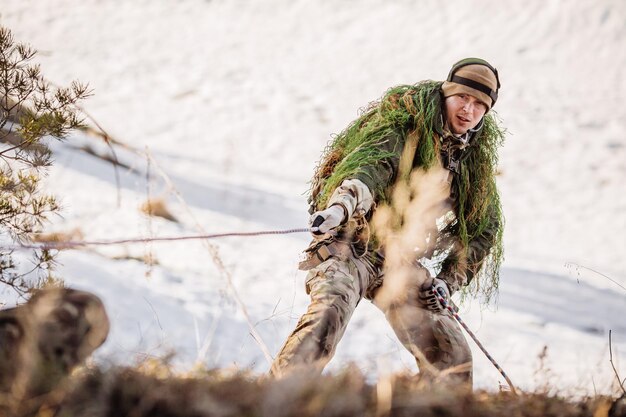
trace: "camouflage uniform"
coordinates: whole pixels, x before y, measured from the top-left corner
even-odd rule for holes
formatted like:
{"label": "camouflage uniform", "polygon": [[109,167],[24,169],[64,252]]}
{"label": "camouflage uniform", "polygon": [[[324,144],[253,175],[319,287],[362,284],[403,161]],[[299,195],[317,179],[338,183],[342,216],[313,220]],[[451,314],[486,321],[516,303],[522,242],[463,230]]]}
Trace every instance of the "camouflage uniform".
{"label": "camouflage uniform", "polygon": [[370,262],[348,255],[339,257],[331,257],[309,271],[306,280],[306,290],[311,298],[311,302],[306,313],[302,316],[293,332],[276,358],[272,367],[272,373],[279,375],[285,367],[314,364],[322,369],[334,354],[337,344],[343,335],[349,320],[359,301],[364,297],[372,279],[376,277],[377,271]]}
{"label": "camouflage uniform", "polygon": [[[314,366],[321,370],[330,360],[354,310],[362,298],[368,298],[382,310],[401,342],[415,356],[422,375],[433,376],[448,368],[452,379],[472,383],[471,352],[459,326],[448,311],[434,313],[425,309],[417,297],[421,285],[431,274],[417,262],[406,265],[399,271],[395,271],[391,282],[385,265],[384,248],[373,246],[347,232],[349,225],[339,228],[339,237],[320,242],[314,241],[307,251],[314,267],[309,270],[306,280],[307,293],[311,296],[311,303],[275,359],[270,372],[277,376],[302,366]],[[442,171],[446,182],[442,205],[456,213],[456,189],[461,166],[475,145],[471,141],[473,133],[461,141],[445,128],[442,117],[438,117],[439,122],[435,127],[440,153],[437,164],[425,172]],[[391,191],[401,173],[407,136],[399,133],[388,137],[379,145],[393,156],[376,165],[363,166],[354,178],[371,190],[382,185]],[[452,291],[456,291],[470,281],[491,249],[492,238],[501,225],[495,219],[484,233],[471,241],[468,249],[467,264],[463,271],[446,261],[438,277],[444,280]],[[357,221],[370,222],[373,208],[368,214],[356,213]],[[335,248],[321,257],[319,247],[331,246]],[[408,167],[410,171],[421,168],[410,157]],[[342,242],[341,236],[348,236],[347,241]]]}
{"label": "camouflage uniform", "polygon": [[[301,317],[295,329],[289,337],[273,363],[272,374],[279,375],[288,368],[295,369],[301,366],[315,366],[321,370],[331,359],[353,313],[360,300],[364,297],[372,299],[371,286],[378,278],[379,270],[366,261],[352,257],[345,260],[332,257],[309,271],[306,280],[307,293],[311,296],[311,302],[306,313]],[[424,361],[424,359],[438,371],[466,364],[470,364],[470,370],[463,370],[454,374],[463,380],[471,382],[471,352],[457,324],[448,312],[434,313],[424,309],[417,300],[417,293],[424,274],[428,274],[427,269],[415,267],[410,272],[410,279],[404,287],[403,296],[396,298],[394,302],[384,302],[385,284],[373,290],[376,295],[373,299],[374,304],[382,310],[397,336],[406,348],[414,354],[422,373],[431,376],[436,376]],[[368,273],[362,273],[363,268],[367,269]]]}

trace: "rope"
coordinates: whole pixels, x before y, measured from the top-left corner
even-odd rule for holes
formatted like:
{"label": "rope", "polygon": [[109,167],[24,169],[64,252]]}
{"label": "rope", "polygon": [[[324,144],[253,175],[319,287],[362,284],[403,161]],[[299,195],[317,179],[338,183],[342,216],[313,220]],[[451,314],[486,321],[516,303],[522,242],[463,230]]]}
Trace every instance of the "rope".
{"label": "rope", "polygon": [[442,294],[436,290],[433,284],[433,293],[437,296],[438,300],[443,306],[446,309],[450,312],[457,321],[465,330],[470,336],[490,361],[505,379],[511,390],[514,395],[518,395],[512,382],[505,372],[483,346],[481,343],[461,318],[453,307],[448,304]]}
{"label": "rope", "polygon": [[311,228],[300,228],[296,229],[278,230],[250,232],[237,232],[182,236],[146,238],[132,238],[112,240],[78,241],[67,241],[63,242],[53,241],[44,241],[34,244],[24,244],[1,246],[2,249],[9,250],[29,249],[52,250],[73,249],[88,246],[102,246],[154,242],[176,241],[206,239],[212,239],[226,237],[247,237],[267,235],[276,235],[298,233],[310,232]]}

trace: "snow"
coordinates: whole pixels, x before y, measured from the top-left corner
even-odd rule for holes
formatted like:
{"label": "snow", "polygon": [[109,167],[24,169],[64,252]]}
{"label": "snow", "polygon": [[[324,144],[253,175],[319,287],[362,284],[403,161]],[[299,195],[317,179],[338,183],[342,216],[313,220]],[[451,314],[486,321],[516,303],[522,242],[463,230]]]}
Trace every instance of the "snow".
{"label": "snow", "polygon": [[[87,240],[300,228],[307,225],[305,193],[311,173],[325,143],[357,116],[358,110],[393,85],[445,77],[452,62],[467,56],[485,57],[499,69],[503,86],[496,110],[510,134],[501,153],[499,182],[507,221],[505,233],[506,258],[497,307],[483,308],[475,301],[463,304],[460,315],[517,385],[530,390],[549,386],[567,393],[610,392],[614,377],[609,361],[608,332],[612,330],[614,361],[625,378],[626,332],[626,237],[626,142],[625,73],[626,7],[622,0],[481,1],[317,2],[274,0],[255,2],[214,0],[155,1],[25,0],[3,2],[0,23],[11,28],[16,38],[36,46],[44,73],[59,86],[76,79],[89,83],[95,94],[83,106],[110,134],[140,152],[117,149],[118,157],[134,170],[119,169],[119,189],[112,166],[74,149],[85,142],[105,153],[108,149],[91,137],[76,135],[54,147],[56,161],[47,178],[47,188],[62,199],[64,210],[48,230],[79,230]],[[259,344],[253,339],[234,288],[270,352],[275,354],[307,305],[302,272],[297,271],[297,260],[309,237],[303,234],[212,240],[226,272],[219,267],[202,241],[158,243],[62,252],[58,272],[70,286],[91,290],[103,298],[113,323],[110,338],[97,354],[98,361],[131,363],[145,357],[174,351],[177,365],[185,370],[198,360],[210,366],[235,366],[263,373],[269,368]],[[373,378],[393,370],[415,370],[412,357],[402,349],[380,312],[365,300],[359,306],[328,370],[337,370],[352,360]],[[470,340],[474,351],[475,387],[495,390],[504,380]],[[138,209],[148,197],[163,198],[180,223],[145,217]],[[0,302],[12,303],[12,294],[2,291]],[[152,256],[154,266],[137,260]]]}

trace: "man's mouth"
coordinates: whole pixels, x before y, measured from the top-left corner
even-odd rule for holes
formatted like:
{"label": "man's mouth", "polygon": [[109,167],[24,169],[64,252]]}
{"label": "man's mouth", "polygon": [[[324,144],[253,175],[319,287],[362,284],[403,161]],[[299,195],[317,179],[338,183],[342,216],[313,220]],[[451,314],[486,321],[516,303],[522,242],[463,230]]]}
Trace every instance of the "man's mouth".
{"label": "man's mouth", "polygon": [[465,123],[469,123],[470,121],[469,119],[462,116],[457,116],[461,121]]}

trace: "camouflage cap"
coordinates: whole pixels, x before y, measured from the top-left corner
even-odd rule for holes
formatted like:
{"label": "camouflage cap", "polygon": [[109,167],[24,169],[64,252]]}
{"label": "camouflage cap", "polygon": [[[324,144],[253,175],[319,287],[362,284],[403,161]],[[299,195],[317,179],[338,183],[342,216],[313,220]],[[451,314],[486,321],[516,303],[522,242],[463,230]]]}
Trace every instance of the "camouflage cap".
{"label": "camouflage cap", "polygon": [[458,62],[452,67],[447,79],[442,86],[443,96],[447,97],[458,94],[469,94],[479,99],[492,108],[497,100],[500,84],[497,70],[486,61],[476,58],[469,58]]}

